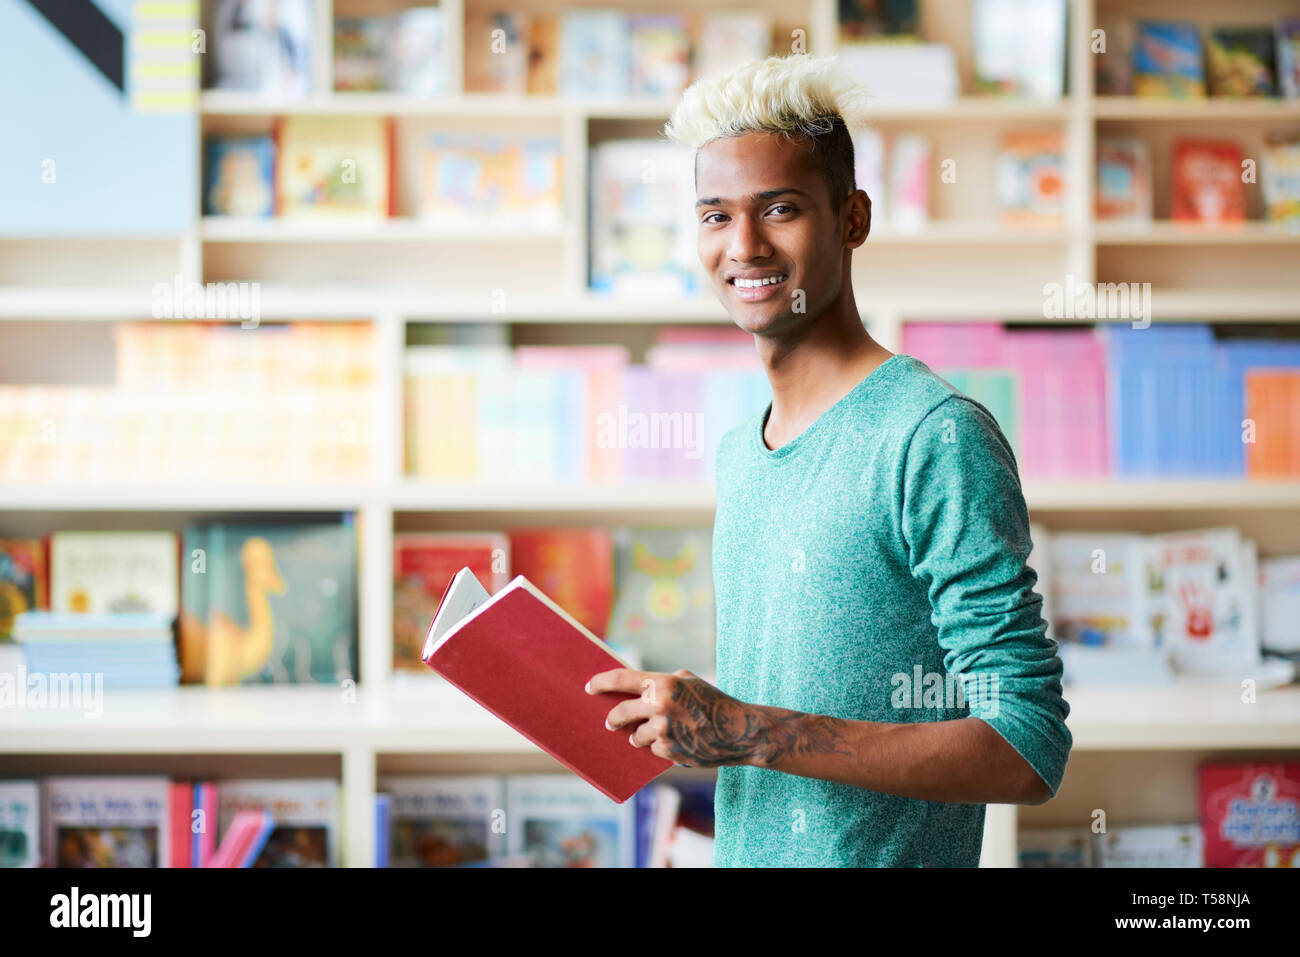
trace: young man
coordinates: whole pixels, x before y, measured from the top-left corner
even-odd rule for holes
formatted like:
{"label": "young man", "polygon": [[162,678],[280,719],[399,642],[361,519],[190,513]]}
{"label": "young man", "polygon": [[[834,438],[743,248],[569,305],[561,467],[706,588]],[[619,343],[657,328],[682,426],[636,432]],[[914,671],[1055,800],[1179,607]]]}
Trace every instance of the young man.
{"label": "young man", "polygon": [[796,56],[758,61],[687,89],[666,130],[674,141],[695,147],[699,257],[734,322],[752,334],[773,389],[771,406],[725,436],[718,452],[713,565],[717,611],[718,688],[683,670],[671,675],[620,669],[593,676],[588,690],[640,693],[609,711],[608,727],[630,731],[630,742],[683,765],[717,767],[715,866],[978,866],[987,803],[1041,804],[1057,793],[1071,747],[1055,643],[1046,638],[1036,573],[1025,564],[1031,548],[1028,517],[1011,448],[991,415],[909,355],[891,353],[872,340],[861,322],[850,278],[851,255],[870,233],[870,198],[854,187],[852,143],[844,119],[859,116],[855,91],[830,60]]}

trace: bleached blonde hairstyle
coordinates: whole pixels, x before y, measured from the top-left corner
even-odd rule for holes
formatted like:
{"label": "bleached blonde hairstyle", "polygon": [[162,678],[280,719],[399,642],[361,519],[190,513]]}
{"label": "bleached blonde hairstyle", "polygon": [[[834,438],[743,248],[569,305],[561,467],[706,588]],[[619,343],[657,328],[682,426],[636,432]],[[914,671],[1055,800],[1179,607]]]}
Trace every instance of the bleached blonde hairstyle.
{"label": "bleached blonde hairstyle", "polygon": [[867,125],[868,118],[868,93],[847,74],[836,56],[813,57],[803,54],[752,60],[730,71],[703,77],[684,91],[663,131],[669,141],[697,150],[714,139],[758,132],[776,134],[792,141],[804,139],[810,142],[817,162],[827,180],[833,209],[838,212],[842,200],[854,187],[852,131]]}

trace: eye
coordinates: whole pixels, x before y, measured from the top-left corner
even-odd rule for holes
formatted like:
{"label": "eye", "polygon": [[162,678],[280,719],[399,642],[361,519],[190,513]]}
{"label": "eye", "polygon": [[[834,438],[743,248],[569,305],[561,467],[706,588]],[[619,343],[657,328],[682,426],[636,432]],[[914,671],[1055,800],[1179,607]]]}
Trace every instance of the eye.
{"label": "eye", "polygon": [[703,218],[702,223],[710,224],[710,218],[714,216],[721,216],[726,215],[718,212],[717,212],[713,212],[708,214]]}
{"label": "eye", "polygon": [[792,212],[796,209],[791,205],[782,203],[777,205],[773,207],[771,211],[774,212],[784,209]]}

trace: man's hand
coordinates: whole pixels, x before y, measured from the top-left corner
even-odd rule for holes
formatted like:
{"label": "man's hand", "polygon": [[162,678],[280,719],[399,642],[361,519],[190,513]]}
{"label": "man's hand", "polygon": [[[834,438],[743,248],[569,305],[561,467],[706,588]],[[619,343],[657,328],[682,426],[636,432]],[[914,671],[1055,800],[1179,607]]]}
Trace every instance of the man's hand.
{"label": "man's hand", "polygon": [[639,694],[639,698],[625,700],[613,708],[607,716],[607,727],[612,730],[639,723],[629,738],[635,747],[649,747],[654,754],[683,766],[700,767],[748,764],[765,741],[765,722],[762,709],[733,699],[691,672],[683,670],[670,674],[624,669],[615,669],[593,675],[586,688],[588,693],[620,692]]}

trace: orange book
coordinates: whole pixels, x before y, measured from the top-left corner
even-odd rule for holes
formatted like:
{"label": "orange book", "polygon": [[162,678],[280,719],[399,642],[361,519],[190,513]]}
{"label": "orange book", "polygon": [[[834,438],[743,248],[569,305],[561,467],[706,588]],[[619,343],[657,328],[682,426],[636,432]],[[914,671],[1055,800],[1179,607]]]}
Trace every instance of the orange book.
{"label": "orange book", "polygon": [[1253,479],[1300,476],[1300,452],[1293,448],[1300,418],[1300,374],[1282,370],[1252,369],[1245,374],[1246,416],[1255,423],[1255,442],[1246,446],[1247,476]]}

